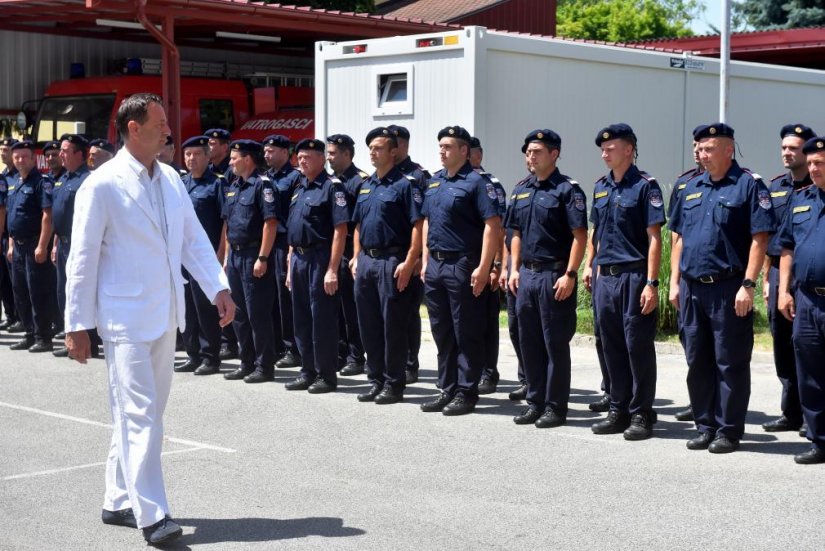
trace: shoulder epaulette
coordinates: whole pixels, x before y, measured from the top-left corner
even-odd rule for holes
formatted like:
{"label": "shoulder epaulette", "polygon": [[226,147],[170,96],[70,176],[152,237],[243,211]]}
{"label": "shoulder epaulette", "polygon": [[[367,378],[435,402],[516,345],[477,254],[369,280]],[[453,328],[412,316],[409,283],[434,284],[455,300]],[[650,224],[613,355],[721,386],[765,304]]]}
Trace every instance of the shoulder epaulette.
{"label": "shoulder epaulette", "polygon": [[362,171],[359,171],[358,174],[364,179],[368,178],[369,176],[366,172]]}
{"label": "shoulder epaulette", "polygon": [[783,173],[771,178],[771,182],[773,182],[780,179],[785,177],[786,175],[787,177],[787,173]]}
{"label": "shoulder epaulette", "polygon": [[813,186],[813,184],[809,184],[809,185],[801,187],[797,189],[793,189],[794,193],[802,191],[805,191],[809,189]]}
{"label": "shoulder epaulette", "polygon": [[410,181],[412,182],[416,182],[417,180],[417,178],[411,175],[407,174],[403,175]]}
{"label": "shoulder epaulette", "polygon": [[332,183],[336,184],[340,184],[342,183],[340,179],[334,176],[330,176],[329,178]]}
{"label": "shoulder epaulette", "polygon": [[685,176],[691,175],[695,175],[699,172],[697,168],[691,168],[678,176],[677,178],[681,178]]}
{"label": "shoulder epaulette", "polygon": [[260,175],[261,180],[267,182],[271,182],[270,178],[266,175],[262,175],[264,174]]}

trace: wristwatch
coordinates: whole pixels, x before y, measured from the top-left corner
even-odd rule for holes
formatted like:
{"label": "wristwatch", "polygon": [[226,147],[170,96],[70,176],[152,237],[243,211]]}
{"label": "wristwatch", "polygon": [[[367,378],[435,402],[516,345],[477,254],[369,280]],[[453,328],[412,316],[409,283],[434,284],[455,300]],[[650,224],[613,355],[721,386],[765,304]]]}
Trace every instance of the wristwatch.
{"label": "wristwatch", "polygon": [[265,262],[268,260],[268,256],[263,255],[259,255],[258,258],[261,262]]}
{"label": "wristwatch", "polygon": [[493,268],[496,269],[501,269],[502,265],[502,262],[498,261],[497,261],[493,263]]}
{"label": "wristwatch", "polygon": [[654,288],[658,288],[659,286],[659,280],[657,279],[648,279],[645,284]]}
{"label": "wristwatch", "polygon": [[753,280],[745,278],[742,283],[742,287],[747,288],[753,288],[755,287],[755,283]]}
{"label": "wristwatch", "polygon": [[574,270],[570,270],[566,272],[566,274],[567,276],[574,279],[577,279],[578,273],[578,272]]}

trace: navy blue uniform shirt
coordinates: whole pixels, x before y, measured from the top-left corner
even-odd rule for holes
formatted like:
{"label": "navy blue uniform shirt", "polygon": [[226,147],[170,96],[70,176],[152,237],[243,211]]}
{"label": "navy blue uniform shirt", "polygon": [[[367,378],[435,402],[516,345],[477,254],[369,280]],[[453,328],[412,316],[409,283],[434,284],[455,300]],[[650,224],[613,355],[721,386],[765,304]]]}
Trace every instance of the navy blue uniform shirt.
{"label": "navy blue uniform shirt", "polygon": [[499,215],[504,219],[507,211],[506,192],[499,179],[487,172],[481,167],[474,169],[477,173],[483,176],[492,183],[496,191],[496,196],[498,205]]}
{"label": "navy blue uniform shirt", "polygon": [[[354,210],[359,191],[363,182],[369,175],[359,169],[352,163],[342,174],[336,176],[342,183],[346,192],[347,204],[350,214]],[[351,241],[355,225],[351,223],[348,227],[348,239]]]}
{"label": "navy blue uniform shirt", "polygon": [[794,283],[809,286],[825,286],[825,256],[822,245],[825,240],[825,193],[815,185],[793,192],[789,202],[787,214],[778,233],[778,244],[782,247],[793,251],[792,271]]}
{"label": "navy blue uniform shirt", "polygon": [[8,230],[11,237],[18,239],[29,239],[40,235],[43,209],[50,209],[52,205],[53,182],[46,176],[42,175],[37,169],[33,169],[25,179],[20,178],[19,173],[13,182],[7,185],[7,197],[6,201]]}
{"label": "navy blue uniform shirt", "polygon": [[511,215],[507,222],[508,228],[521,232],[521,257],[523,262],[548,262],[568,259],[573,241],[572,229],[587,228],[586,198],[579,185],[564,175],[556,168],[548,179],[539,181],[536,176],[531,176],[524,185],[519,187],[512,202]]}
{"label": "navy blue uniform shirt", "polygon": [[207,169],[215,173],[215,174],[228,180],[229,173],[231,173],[230,165],[229,163],[230,157],[228,154],[221,162],[216,165],[210,162]]}
{"label": "navy blue uniform shirt", "polygon": [[413,183],[418,186],[422,193],[424,192],[431,177],[430,173],[418,164],[411,160],[411,157],[407,156],[408,157],[395,166],[404,174],[412,178]]}
{"label": "navy blue uniform shirt", "polygon": [[269,178],[256,172],[252,174],[248,180],[244,181],[237,175],[225,196],[224,217],[227,222],[227,239],[230,244],[242,246],[251,243],[257,243],[261,241],[263,233],[264,220],[277,219],[278,203],[278,198]]}
{"label": "navy blue uniform shirt", "polygon": [[371,249],[381,249],[398,246],[408,250],[410,245],[412,229],[415,223],[422,218],[421,209],[423,201],[423,193],[396,167],[391,170],[381,179],[375,173],[362,182],[353,215],[353,223],[360,224],[359,237],[362,248]]}
{"label": "navy blue uniform shirt", "polygon": [[590,220],[594,225],[595,242],[598,248],[594,263],[601,265],[608,265],[635,262],[647,259],[649,248],[648,227],[665,223],[664,201],[661,190],[656,180],[638,169],[635,165],[631,165],[619,183],[613,180],[612,171],[596,182]]}
{"label": "navy blue uniform shirt", "polygon": [[425,191],[423,213],[428,220],[427,245],[430,251],[449,252],[481,252],[485,220],[499,215],[499,208],[495,188],[492,183],[474,171],[468,161],[464,166],[452,177],[448,176],[446,170],[438,171],[432,178]]}
{"label": "navy blue uniform shirt", "polygon": [[682,192],[686,187],[688,181],[702,173],[704,169],[696,167],[685,172],[679,176],[673,186],[667,207],[667,218],[668,220],[672,218],[674,210],[678,206],[682,196]]}
{"label": "navy blue uniform shirt", "polygon": [[7,189],[7,185],[5,177],[2,175],[0,175],[0,207],[4,207],[6,203]]}
{"label": "navy blue uniform shirt", "polygon": [[510,196],[510,200],[507,205],[504,218],[502,223],[505,230],[504,244],[508,251],[511,249],[511,245],[513,233],[514,230],[510,227],[513,214],[513,206],[515,205],[516,197],[524,191],[524,187],[533,175],[531,174],[517,183],[516,184]]}
{"label": "navy blue uniform shirt", "polygon": [[713,182],[707,172],[690,180],[683,192],[681,207],[675,210],[671,222],[671,229],[682,236],[682,249],[680,269],[684,276],[694,279],[704,276],[711,276],[727,271],[744,271],[747,265],[753,234],[776,231],[776,223],[768,189],[763,182],[734,162],[720,182]]}
{"label": "navy blue uniform shirt", "polygon": [[278,217],[279,223],[277,232],[280,234],[286,234],[286,225],[289,213],[289,208],[292,196],[301,178],[301,173],[288,162],[277,170],[270,169],[267,174],[274,186],[279,198],[279,208]]}
{"label": "navy blue uniform shirt", "polygon": [[[812,185],[812,182],[808,173],[803,180],[797,182],[793,180],[791,172],[772,178],[769,189],[778,229],[784,221],[793,191]],[[781,255],[782,246],[779,243],[779,231],[773,234],[769,241],[767,252],[768,256],[777,256]]]}
{"label": "navy blue uniform shirt", "polygon": [[195,212],[211,243],[216,250],[220,243],[223,225],[223,215],[225,199],[225,181],[214,173],[208,170],[199,178],[195,178],[190,174],[183,175],[182,180],[192,202]]}
{"label": "navy blue uniform shirt", "polygon": [[351,214],[348,206],[345,188],[340,180],[323,171],[311,182],[303,175],[291,198],[287,228],[288,245],[295,247],[306,247],[323,244],[331,245],[335,226],[350,222]]}
{"label": "navy blue uniform shirt", "polygon": [[75,197],[82,184],[90,173],[88,166],[84,163],[74,172],[64,171],[60,178],[54,184],[52,196],[52,219],[54,232],[62,237],[70,237],[72,232],[72,225],[74,210]]}

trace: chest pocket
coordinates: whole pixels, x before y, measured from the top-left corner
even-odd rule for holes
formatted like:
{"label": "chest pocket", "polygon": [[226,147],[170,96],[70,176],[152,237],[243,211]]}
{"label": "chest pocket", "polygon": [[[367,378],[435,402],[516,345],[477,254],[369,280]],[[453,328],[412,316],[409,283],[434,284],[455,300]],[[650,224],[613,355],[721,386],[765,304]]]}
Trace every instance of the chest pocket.
{"label": "chest pocket", "polygon": [[716,205],[714,205],[714,218],[717,223],[721,225],[725,225],[735,220],[738,216],[744,203],[744,199],[736,198],[719,198]]}
{"label": "chest pocket", "polygon": [[553,216],[554,209],[557,209],[560,203],[559,197],[553,194],[544,192],[546,193],[537,193],[534,197],[532,202],[535,208],[535,214],[539,223],[544,223]]}
{"label": "chest pocket", "polygon": [[34,208],[36,205],[36,196],[34,188],[27,186],[19,187],[15,194],[16,196],[16,203],[18,207],[18,210],[26,210]]}
{"label": "chest pocket", "polygon": [[317,219],[322,213],[324,202],[324,195],[319,191],[316,192],[306,193],[299,199],[303,205],[303,211],[304,215]]}
{"label": "chest pocket", "polygon": [[[384,204],[397,202],[399,199],[399,194],[395,190],[389,189],[385,189],[377,192],[379,200]],[[375,191],[372,193],[376,193]]]}
{"label": "chest pocket", "polygon": [[246,208],[252,208],[255,204],[255,194],[253,190],[249,192],[240,194],[238,199],[238,203]]}
{"label": "chest pocket", "polygon": [[462,208],[468,204],[469,200],[469,191],[463,188],[459,187],[451,187],[448,191],[448,196],[450,201],[454,208]]}

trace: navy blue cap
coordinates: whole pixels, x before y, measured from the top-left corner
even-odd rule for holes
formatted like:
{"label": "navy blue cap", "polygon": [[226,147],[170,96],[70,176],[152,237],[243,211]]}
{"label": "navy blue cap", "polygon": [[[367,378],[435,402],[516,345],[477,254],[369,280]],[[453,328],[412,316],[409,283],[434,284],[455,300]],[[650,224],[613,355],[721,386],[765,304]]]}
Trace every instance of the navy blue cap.
{"label": "navy blue cap", "polygon": [[279,134],[277,135],[271,135],[266,137],[262,143],[263,146],[270,146],[288,149],[290,145],[290,141],[288,137]]}
{"label": "navy blue cap", "polygon": [[628,125],[624,123],[616,123],[608,126],[600,130],[596,137],[595,142],[596,146],[601,146],[603,142],[615,139],[625,139],[630,141],[635,145],[637,138],[632,128]]}
{"label": "navy blue cap", "polygon": [[45,153],[51,150],[60,150],[60,142],[56,140],[52,140],[44,143],[42,150],[44,154]]}
{"label": "navy blue cap", "polygon": [[231,141],[230,148],[231,151],[237,151],[245,153],[254,154],[261,154],[262,150],[262,145],[258,142],[253,140],[247,139],[240,139],[232,142]]}
{"label": "navy blue cap", "polygon": [[327,143],[335,145],[342,145],[352,147],[354,146],[354,142],[352,138],[348,135],[344,134],[334,134],[327,137]]}
{"label": "navy blue cap", "polygon": [[387,127],[397,138],[409,140],[410,138],[410,132],[406,127],[397,125],[388,125]]}
{"label": "navy blue cap", "polygon": [[820,137],[816,137],[812,138],[805,142],[803,146],[802,150],[804,154],[808,154],[820,152],[825,152],[825,136]]}
{"label": "navy blue cap", "polygon": [[454,138],[462,140],[469,144],[471,140],[471,136],[469,132],[464,128],[458,125],[454,125],[443,128],[439,133],[437,137],[439,141],[445,137]]}
{"label": "navy blue cap", "polygon": [[112,154],[116,152],[114,145],[104,139],[94,139],[89,142],[89,147],[97,147],[103,149],[108,152]]}
{"label": "navy blue cap", "polygon": [[33,150],[35,147],[34,143],[30,140],[24,140],[20,141],[16,141],[11,147],[12,150],[25,149],[29,149]]}
{"label": "navy blue cap", "polygon": [[367,135],[365,140],[367,147],[376,137],[382,137],[390,139],[397,146],[397,137],[395,133],[388,127],[377,127],[370,131]]}
{"label": "navy blue cap", "polygon": [[12,146],[19,141],[13,138],[5,138],[1,140],[0,141],[0,146]]}
{"label": "navy blue cap", "polygon": [[181,144],[181,149],[185,149],[189,147],[207,147],[209,138],[205,135],[201,135],[197,136],[194,136],[187,139]]}
{"label": "navy blue cap", "polygon": [[480,140],[476,137],[475,136],[471,136],[470,141],[470,147],[471,149],[476,148],[482,148]]}
{"label": "navy blue cap", "polygon": [[67,141],[72,144],[81,148],[88,148],[89,144],[88,140],[84,137],[78,134],[70,134],[66,133],[60,137],[60,141]]}
{"label": "navy blue cap", "polygon": [[219,128],[212,128],[207,130],[204,134],[210,138],[213,138],[227,141],[231,141],[231,133],[225,129]]}
{"label": "navy blue cap", "polygon": [[780,131],[780,139],[789,136],[793,136],[801,138],[806,141],[816,137],[816,133],[809,127],[802,124],[797,123],[795,124],[788,124],[782,127]]}
{"label": "navy blue cap", "polygon": [[734,139],[734,129],[726,124],[724,123],[713,123],[708,125],[700,125],[695,129],[693,138],[697,141],[704,138],[709,138],[724,137]]}
{"label": "navy blue cap", "polygon": [[522,147],[522,153],[526,153],[528,145],[533,142],[539,142],[543,143],[551,149],[561,149],[561,138],[557,133],[549,129],[538,129],[531,132],[525,137],[523,146]]}
{"label": "navy blue cap", "polygon": [[323,153],[325,149],[325,145],[323,141],[316,139],[307,138],[302,140],[296,145],[295,149],[296,153],[302,150],[308,150],[317,151]]}

